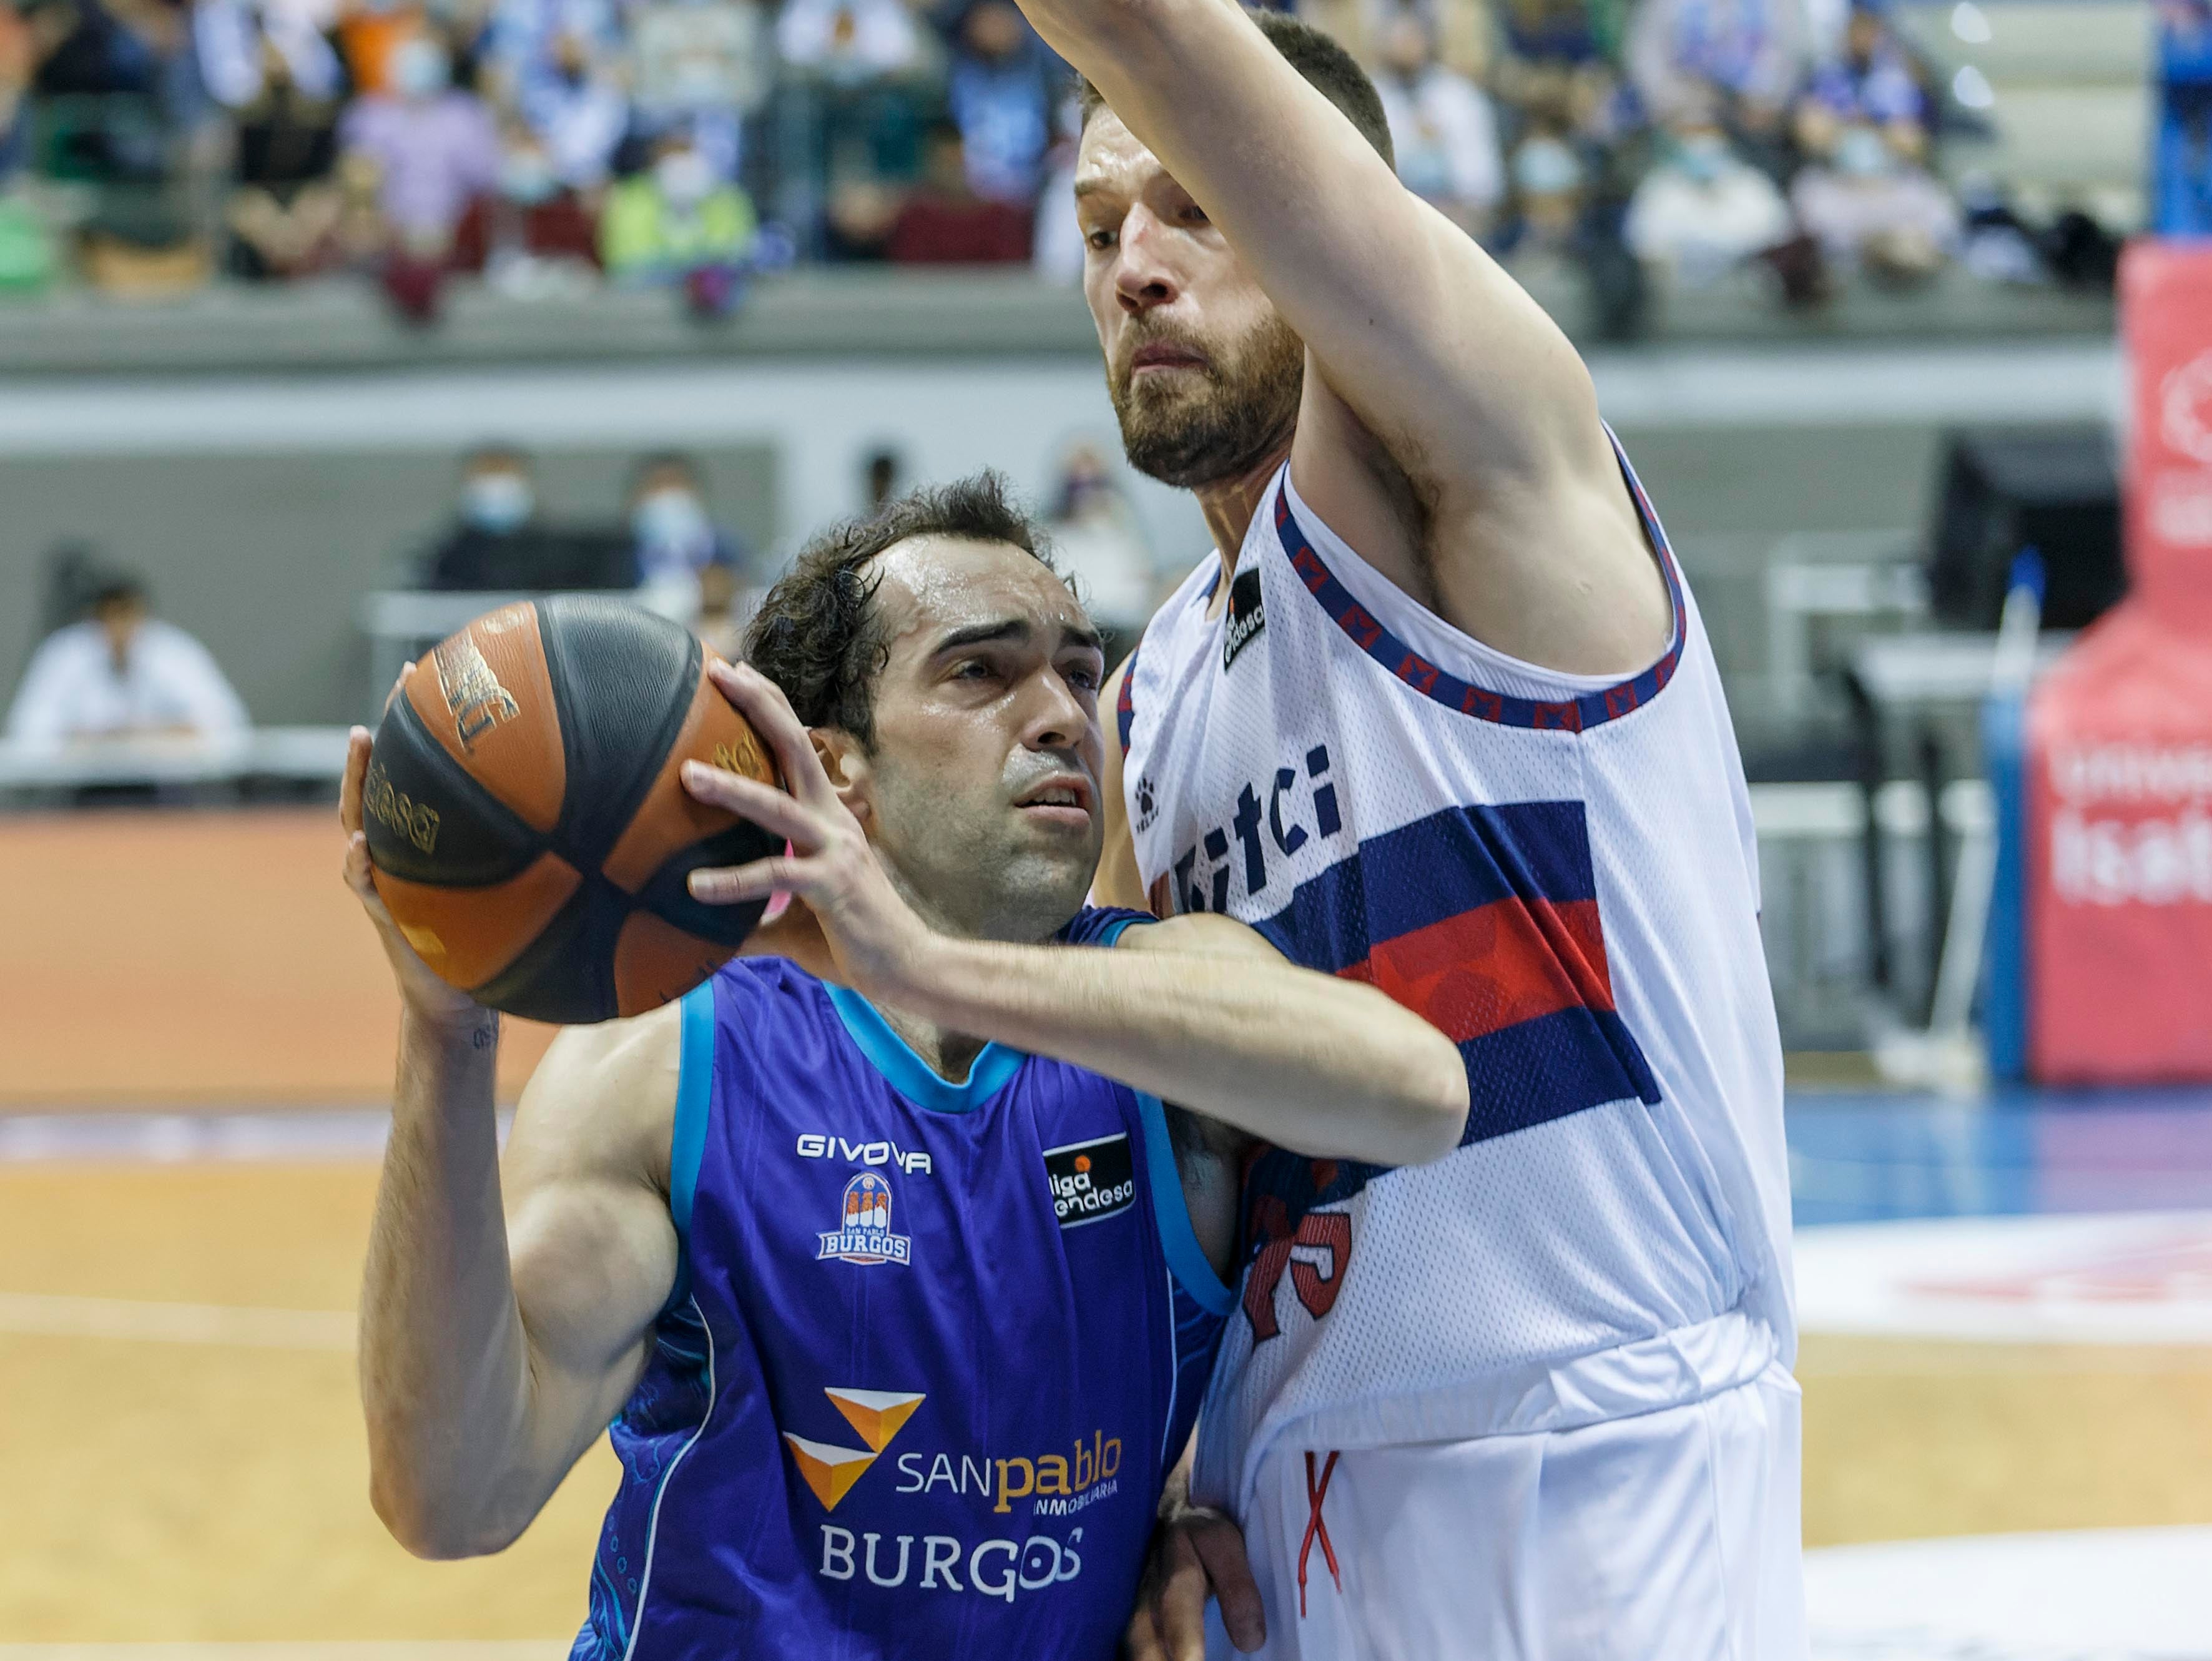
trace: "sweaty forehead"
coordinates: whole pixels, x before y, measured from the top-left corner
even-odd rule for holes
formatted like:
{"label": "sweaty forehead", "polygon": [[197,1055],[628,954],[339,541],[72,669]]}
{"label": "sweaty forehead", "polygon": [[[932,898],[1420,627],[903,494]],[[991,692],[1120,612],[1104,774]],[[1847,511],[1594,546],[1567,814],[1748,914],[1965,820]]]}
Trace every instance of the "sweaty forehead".
{"label": "sweaty forehead", "polygon": [[1078,197],[1101,192],[1121,198],[1133,198],[1152,180],[1164,175],[1164,168],[1147,146],[1134,137],[1110,108],[1102,106],[1092,115],[1081,137],[1074,186]]}
{"label": "sweaty forehead", "polygon": [[921,535],[896,544],[878,557],[876,566],[882,580],[874,603],[892,641],[927,652],[948,631],[1020,621],[1042,634],[1090,628],[1087,617],[1061,580],[1031,554],[1009,544]]}

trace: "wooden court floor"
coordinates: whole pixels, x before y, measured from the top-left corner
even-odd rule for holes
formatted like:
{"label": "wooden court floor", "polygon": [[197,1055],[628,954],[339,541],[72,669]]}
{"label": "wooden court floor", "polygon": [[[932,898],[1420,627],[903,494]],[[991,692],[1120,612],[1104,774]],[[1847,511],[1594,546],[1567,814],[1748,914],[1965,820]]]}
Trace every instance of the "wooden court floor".
{"label": "wooden court floor", "polygon": [[[580,1621],[590,1547],[616,1471],[604,1445],[586,1459],[530,1534],[501,1558],[454,1565],[416,1563],[385,1538],[366,1501],[366,1467],[348,1338],[374,1181],[367,1165],[24,1165],[0,1170],[0,1642],[563,1639]],[[1807,1542],[1814,1545],[1912,1536],[2212,1520],[2212,1468],[2177,1451],[2197,1448],[2212,1416],[2212,1352],[1959,1344],[1814,1337],[1805,1344]]]}

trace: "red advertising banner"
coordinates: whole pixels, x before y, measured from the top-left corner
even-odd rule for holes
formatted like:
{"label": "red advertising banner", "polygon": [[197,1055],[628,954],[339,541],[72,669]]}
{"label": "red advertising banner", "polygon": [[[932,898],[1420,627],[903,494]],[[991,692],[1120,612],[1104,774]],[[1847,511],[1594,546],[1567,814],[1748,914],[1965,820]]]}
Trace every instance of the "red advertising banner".
{"label": "red advertising banner", "polygon": [[2121,273],[2122,329],[2130,366],[2130,429],[2124,484],[2126,557],[2132,593],[2170,620],[2193,619],[2203,626],[2212,646],[2212,244],[2136,241],[2126,250]]}
{"label": "red advertising banner", "polygon": [[2132,599],[2104,618],[2035,690],[2027,731],[2030,1073],[2041,1081],[2081,1083],[2212,1080],[2212,639],[2168,626]]}
{"label": "red advertising banner", "polygon": [[2040,1081],[2069,1083],[2212,1080],[2212,245],[2136,243],[2127,251],[2122,274],[2122,326],[2129,357],[2130,423],[2124,493],[2130,592],[2036,688],[2029,705],[2026,748],[2029,1070]]}

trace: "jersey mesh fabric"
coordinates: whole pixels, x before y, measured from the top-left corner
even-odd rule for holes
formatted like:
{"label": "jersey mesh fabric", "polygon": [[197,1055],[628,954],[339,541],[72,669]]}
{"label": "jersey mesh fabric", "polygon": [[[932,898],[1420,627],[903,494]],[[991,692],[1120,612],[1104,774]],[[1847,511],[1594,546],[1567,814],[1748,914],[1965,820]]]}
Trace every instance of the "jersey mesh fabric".
{"label": "jersey mesh fabric", "polygon": [[[1255,514],[1235,576],[1258,575],[1259,627],[1247,592],[1212,618],[1212,570],[1195,571],[1146,632],[1129,674],[1126,781],[1139,864],[1157,910],[1219,910],[1249,921],[1299,962],[1373,982],[1429,1017],[1460,1044],[1474,1102],[1462,1147],[1434,1165],[1395,1171],[1262,1154],[1247,1179],[1244,1278],[1202,1421],[1197,1486],[1206,1499],[1241,1504],[1257,1457],[1278,1436],[1344,1448],[1569,1427],[1710,1395],[1794,1354],[1778,1046],[1759,939],[1747,797],[1719,683],[1698,612],[1649,514],[1646,523],[1676,603],[1675,642],[1661,664],[1628,684],[1551,674],[1486,648],[1426,611],[1358,558],[1297,499],[1284,471]],[[1226,614],[1242,611],[1233,653]]]}

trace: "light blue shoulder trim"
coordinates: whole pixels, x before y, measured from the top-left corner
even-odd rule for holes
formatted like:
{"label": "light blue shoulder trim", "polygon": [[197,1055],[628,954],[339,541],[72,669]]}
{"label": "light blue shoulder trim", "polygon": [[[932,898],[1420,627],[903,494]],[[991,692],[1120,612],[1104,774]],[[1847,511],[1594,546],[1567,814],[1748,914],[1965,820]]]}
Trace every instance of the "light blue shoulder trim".
{"label": "light blue shoulder trim", "polygon": [[866,999],[849,989],[824,983],[824,988],[850,1037],[873,1066],[901,1095],[924,1110],[963,1114],[980,1107],[1007,1085],[1027,1057],[1024,1053],[994,1043],[986,1044],[975,1059],[966,1080],[957,1085],[944,1079],[911,1048]]}
{"label": "light blue shoulder trim", "polygon": [[667,1308],[679,1307],[690,1293],[690,1231],[711,1103],[714,1063],[715,1015],[714,986],[712,978],[684,996],[681,1003],[679,1070],[670,1157],[670,1210],[680,1247],[678,1274]]}
{"label": "light blue shoulder trim", "polygon": [[1217,1317],[1226,1317],[1234,1305],[1235,1295],[1215,1272],[1195,1237],[1161,1102],[1156,1096],[1137,1093],[1143,1127],[1146,1158],[1153,1197],[1153,1208],[1164,1254],[1174,1278],[1204,1310]]}

